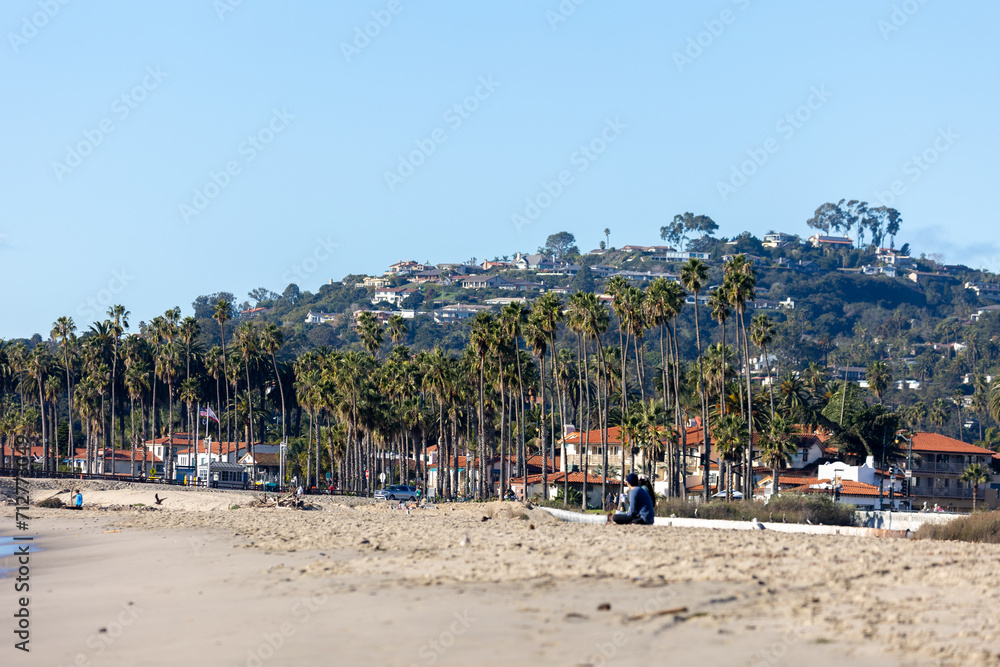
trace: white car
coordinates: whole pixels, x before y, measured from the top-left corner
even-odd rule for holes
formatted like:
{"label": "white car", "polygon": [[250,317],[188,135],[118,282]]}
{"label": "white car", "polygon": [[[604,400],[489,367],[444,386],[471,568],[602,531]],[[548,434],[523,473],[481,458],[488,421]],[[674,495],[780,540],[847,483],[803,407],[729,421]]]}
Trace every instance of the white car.
{"label": "white car", "polygon": [[418,500],[417,488],[413,486],[399,485],[392,485],[375,491],[374,496],[375,500],[387,500],[391,501],[402,500]]}

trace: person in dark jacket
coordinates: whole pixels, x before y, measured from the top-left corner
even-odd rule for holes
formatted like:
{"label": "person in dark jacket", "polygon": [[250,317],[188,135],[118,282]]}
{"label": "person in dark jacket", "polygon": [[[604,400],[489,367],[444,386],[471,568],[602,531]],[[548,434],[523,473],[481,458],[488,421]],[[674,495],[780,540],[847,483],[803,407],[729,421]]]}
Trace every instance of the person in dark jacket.
{"label": "person in dark jacket", "polygon": [[609,514],[609,523],[620,524],[629,524],[652,525],[655,513],[653,501],[647,489],[641,484],[638,476],[634,473],[629,473],[624,480],[629,488],[628,495],[628,511],[624,513]]}

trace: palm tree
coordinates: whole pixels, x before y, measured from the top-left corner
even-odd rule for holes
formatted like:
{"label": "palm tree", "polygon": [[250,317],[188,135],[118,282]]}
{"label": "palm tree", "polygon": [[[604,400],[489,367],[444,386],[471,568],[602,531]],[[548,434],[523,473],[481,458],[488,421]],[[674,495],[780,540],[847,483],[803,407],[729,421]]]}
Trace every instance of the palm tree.
{"label": "palm tree", "polygon": [[768,380],[768,386],[770,401],[771,417],[773,420],[775,407],[774,404],[773,383],[771,377],[769,357],[767,351],[767,346],[773,341],[775,330],[772,320],[765,313],[758,313],[751,319],[750,334],[750,339],[757,347],[761,348],[765,364]]}
{"label": "palm tree", "polygon": [[772,497],[776,497],[780,490],[779,469],[787,464],[797,453],[798,449],[796,444],[791,439],[791,427],[784,417],[776,416],[768,422],[763,434],[762,453],[762,459],[764,463],[772,468]]}
{"label": "palm tree", "polygon": [[63,358],[66,375],[67,405],[68,415],[67,444],[67,455],[72,458],[74,454],[73,441],[73,414],[74,414],[72,397],[70,353],[76,348],[76,326],[73,321],[72,317],[62,316],[57,319],[51,332],[51,337],[59,342],[63,352]]}
{"label": "palm tree", "polygon": [[988,467],[980,463],[973,463],[965,469],[960,478],[963,482],[967,482],[973,484],[973,505],[972,512],[976,510],[979,486],[988,483],[992,478],[992,473]]}
{"label": "palm tree", "polygon": [[892,377],[891,371],[886,363],[882,361],[874,361],[867,368],[866,379],[869,387],[876,396],[880,404],[882,403],[882,398],[891,381]]}
{"label": "palm tree", "polygon": [[[719,289],[714,289],[709,296],[708,305],[711,313],[711,317],[719,323],[721,331],[721,341],[720,350],[722,354],[721,363],[722,368],[727,368],[726,354],[727,350],[726,341],[726,331],[725,324],[730,314],[729,303],[724,291]],[[724,373],[721,379],[720,399],[723,398],[725,382],[725,377]],[[720,400],[720,411],[721,415],[726,415],[726,406],[724,400]]]}
{"label": "palm tree", "polygon": [[149,389],[148,370],[145,366],[144,362],[138,361],[126,369],[125,378],[125,385],[130,397],[131,411],[131,431],[132,435],[130,475],[135,477],[135,457],[137,440],[135,426],[135,401],[141,399],[145,391]]}
{"label": "palm tree", "polygon": [[407,327],[402,316],[398,314],[394,314],[389,319],[387,324],[389,336],[391,340],[395,345],[399,344],[407,332]]}
{"label": "palm tree", "polygon": [[167,480],[172,480],[174,476],[173,455],[173,437],[174,433],[173,410],[173,386],[180,363],[180,352],[174,341],[169,340],[160,346],[159,354],[156,363],[156,375],[167,384],[168,392],[168,415],[167,434],[168,438],[164,450],[164,475]]}
{"label": "palm tree", "polygon": [[[191,379],[190,367],[192,346],[200,333],[200,326],[196,318],[189,316],[181,321],[178,328],[180,341],[185,345],[185,381]],[[189,406],[188,423],[187,431],[191,431],[190,424],[191,426],[190,404]],[[197,416],[195,416],[196,431],[197,429]]]}
{"label": "palm tree", "polygon": [[113,338],[112,361],[111,388],[111,440],[112,452],[114,452],[114,442],[117,372],[118,348],[121,336],[129,327],[128,318],[130,314],[123,305],[114,305],[108,308],[107,315],[111,318],[111,331]]}
{"label": "palm tree", "polygon": [[545,372],[545,355],[548,348],[549,338],[543,314],[536,308],[531,311],[528,323],[524,328],[523,335],[527,346],[538,359],[539,367],[539,391],[541,415],[541,421],[538,431],[538,448],[542,456],[542,478],[543,500],[548,500],[548,450],[546,445],[545,410],[546,405],[545,396],[546,377]]}
{"label": "palm tree", "polygon": [[[484,402],[486,357],[497,338],[496,324],[492,315],[484,312],[476,315],[471,324],[469,344],[475,354],[478,377],[478,388],[477,437],[479,455],[481,463],[485,463],[486,453],[486,423]],[[481,478],[477,490],[477,499],[483,499],[486,494],[485,484],[486,480]]]}
{"label": "palm tree", "polygon": [[[727,501],[732,501],[732,468],[734,463],[742,458],[742,452],[747,436],[747,423],[745,419],[736,413],[722,415],[713,425],[713,433],[719,453],[719,458],[727,462],[725,484]],[[723,482],[723,470],[720,464],[719,479],[719,487]],[[707,469],[704,479],[704,485],[709,485],[709,477]]]}
{"label": "palm tree", "polygon": [[[223,368],[223,377],[227,378],[226,387],[226,404],[228,405],[230,401],[228,377],[229,376],[227,364],[225,328],[225,323],[232,319],[232,305],[227,299],[219,299],[213,308],[213,318],[219,323],[221,332],[221,341]],[[231,426],[229,418],[227,416],[227,440],[231,441]]]}
{"label": "palm tree", "polygon": [[383,342],[383,331],[381,325],[375,315],[368,310],[359,314],[357,318],[357,332],[364,347],[374,359]]}
{"label": "palm tree", "polygon": [[524,325],[528,322],[528,312],[524,303],[510,303],[502,308],[500,314],[500,334],[513,348],[517,366],[519,391],[518,398],[519,412],[518,416],[519,448],[517,459],[519,464],[518,473],[526,478],[526,457],[524,401],[524,388],[520,349],[519,343]]}
{"label": "palm tree", "polygon": [[724,288],[737,316],[737,344],[741,348],[745,381],[746,402],[744,415],[748,423],[748,444],[744,461],[743,480],[744,492],[752,486],[753,435],[755,431],[748,332],[748,328],[745,317],[748,302],[753,302],[755,297],[756,276],[752,267],[744,254],[739,254],[727,263],[724,270]]}
{"label": "palm tree", "polygon": [[707,393],[704,384],[704,373],[698,311],[698,297],[708,277],[707,266],[700,260],[691,258],[683,267],[681,273],[681,282],[686,290],[694,294],[694,313],[698,359],[699,382],[701,386],[701,411],[705,462],[704,467],[704,477],[705,481],[703,485],[704,501],[708,502],[711,496],[708,481],[708,462],[711,456],[711,443],[708,433],[708,424]]}
{"label": "palm tree", "polygon": [[[251,322],[241,322],[234,335],[234,342],[244,363],[247,390],[246,399],[248,403],[249,414],[253,413],[252,392],[250,374],[250,367],[251,361],[255,361],[259,351],[259,334]],[[257,476],[253,424],[252,416],[249,420],[248,447],[254,462],[252,469],[253,482],[257,481]]]}
{"label": "palm tree", "polygon": [[38,391],[40,426],[40,433],[43,449],[43,470],[48,471],[50,467],[49,443],[46,430],[44,387],[44,379],[49,369],[51,363],[46,346],[41,342],[34,347],[27,361],[26,368],[36,384]]}
{"label": "palm tree", "polygon": [[285,399],[282,380],[279,371],[276,359],[276,353],[281,347],[283,343],[283,335],[280,329],[274,323],[269,323],[260,331],[260,348],[271,357],[275,375],[275,381],[278,387],[281,401],[282,423],[282,443],[286,443],[286,412]]}

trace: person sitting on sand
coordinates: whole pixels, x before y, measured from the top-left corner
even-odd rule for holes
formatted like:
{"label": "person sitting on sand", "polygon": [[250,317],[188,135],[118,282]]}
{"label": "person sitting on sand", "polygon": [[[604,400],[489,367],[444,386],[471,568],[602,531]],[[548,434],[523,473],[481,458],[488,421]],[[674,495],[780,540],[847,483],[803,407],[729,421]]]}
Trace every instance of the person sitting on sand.
{"label": "person sitting on sand", "polygon": [[641,482],[637,474],[631,473],[626,476],[625,481],[629,488],[628,495],[628,511],[624,513],[609,514],[609,523],[620,524],[632,524],[649,525],[653,524],[654,512],[654,505],[649,492]]}
{"label": "person sitting on sand", "polygon": [[82,510],[83,502],[82,493],[78,490],[74,490],[73,503],[72,507],[76,510]]}

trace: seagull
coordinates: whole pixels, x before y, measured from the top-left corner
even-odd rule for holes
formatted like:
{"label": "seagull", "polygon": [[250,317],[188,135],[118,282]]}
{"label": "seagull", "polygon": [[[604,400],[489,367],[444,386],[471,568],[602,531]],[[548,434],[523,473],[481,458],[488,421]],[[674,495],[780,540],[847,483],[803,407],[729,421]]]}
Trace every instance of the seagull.
{"label": "seagull", "polygon": [[154,494],[156,505],[161,505],[164,500],[166,499],[165,497],[161,499],[158,495],[158,493]]}
{"label": "seagull", "polygon": [[751,520],[752,530],[765,530],[765,525],[759,522],[756,517]]}

